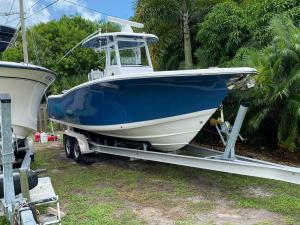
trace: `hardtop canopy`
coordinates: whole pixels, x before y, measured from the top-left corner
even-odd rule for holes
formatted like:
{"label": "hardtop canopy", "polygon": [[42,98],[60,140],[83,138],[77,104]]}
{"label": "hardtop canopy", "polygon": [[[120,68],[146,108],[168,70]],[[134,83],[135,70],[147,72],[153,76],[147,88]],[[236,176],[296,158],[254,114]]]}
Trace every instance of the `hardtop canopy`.
{"label": "hardtop canopy", "polygon": [[7,26],[0,25],[0,52],[1,52],[5,51],[15,34],[16,33],[16,29],[11,27]]}
{"label": "hardtop canopy", "polygon": [[114,41],[115,37],[117,41],[120,40],[127,40],[125,43],[124,41],[119,43],[119,49],[127,48],[136,47],[142,46],[144,41],[146,41],[148,45],[149,44],[154,43],[158,41],[158,37],[152,34],[141,33],[121,32],[114,32],[112,33],[103,33],[97,34],[89,38],[85,41],[83,42],[82,46],[86,48],[94,48],[99,49],[106,48],[108,43],[110,43]]}

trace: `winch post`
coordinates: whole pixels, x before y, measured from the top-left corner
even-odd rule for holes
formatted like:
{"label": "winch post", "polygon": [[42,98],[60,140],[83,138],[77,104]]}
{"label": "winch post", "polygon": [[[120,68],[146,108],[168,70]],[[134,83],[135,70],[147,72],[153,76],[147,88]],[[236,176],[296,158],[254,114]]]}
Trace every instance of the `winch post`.
{"label": "winch post", "polygon": [[19,171],[20,177],[20,181],[22,196],[24,198],[28,201],[30,201],[29,184],[28,182],[27,169],[23,168],[20,168]]}
{"label": "winch post", "polygon": [[26,152],[25,156],[22,163],[21,168],[19,168],[20,180],[21,189],[22,193],[22,197],[26,199],[28,201],[30,201],[30,196],[28,178],[28,171],[30,167],[31,162],[32,148],[33,147],[29,147],[29,141],[30,140],[26,139],[25,144],[28,149]]}
{"label": "winch post", "polygon": [[242,103],[239,108],[238,113],[235,120],[233,127],[230,133],[229,138],[227,142],[225,150],[222,156],[222,159],[229,160],[234,160],[235,158],[235,145],[239,135],[240,131],[241,128],[247,112],[248,108],[245,103]]}
{"label": "winch post", "polygon": [[11,118],[11,97],[7,94],[0,94],[0,107],[1,129],[1,153],[3,169],[4,201],[6,212],[7,217],[12,225],[13,217],[13,212],[15,204],[15,195],[13,177],[13,167],[14,155],[12,147],[12,141]]}

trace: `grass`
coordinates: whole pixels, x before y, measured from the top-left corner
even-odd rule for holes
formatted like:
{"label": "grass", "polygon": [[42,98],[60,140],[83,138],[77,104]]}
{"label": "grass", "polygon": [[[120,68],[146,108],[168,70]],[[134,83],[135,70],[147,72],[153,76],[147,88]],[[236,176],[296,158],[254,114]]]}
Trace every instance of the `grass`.
{"label": "grass", "polygon": [[[124,158],[108,157],[97,163],[90,165],[79,165],[64,157],[62,146],[53,146],[37,145],[37,153],[33,168],[47,168],[49,177],[51,176],[54,187],[61,200],[62,210],[67,213],[63,220],[63,224],[85,224],[138,225],[147,224],[153,215],[148,218],[141,212],[145,209],[159,209],[162,217],[175,221],[176,225],[192,225],[197,224],[197,214],[205,215],[214,211],[220,198],[233,203],[233,207],[239,209],[247,208],[264,209],[275,213],[284,219],[282,224],[300,224],[300,186],[281,182],[210,171],[144,161],[131,162]],[[260,197],[244,194],[251,187],[258,187],[271,195]],[[267,219],[257,222],[256,225],[268,225],[273,223]],[[209,217],[206,222],[200,224],[216,224]],[[202,199],[193,199],[199,195]],[[171,208],[180,210],[172,212]],[[3,220],[0,224],[6,224]]]}
{"label": "grass", "polygon": [[193,213],[196,213],[200,211],[209,211],[213,209],[214,208],[214,204],[212,202],[206,201],[201,201],[199,202],[190,203],[189,206],[189,207]]}
{"label": "grass", "polygon": [[[230,193],[228,193],[228,190],[222,190],[227,193],[228,198],[234,200],[238,203],[240,207],[250,208],[265,209],[296,219],[298,221],[300,221],[300,189],[299,185],[292,184],[284,182],[261,179],[249,177],[235,176],[227,174],[224,174],[221,179],[222,183],[226,186],[230,187]],[[252,197],[241,195],[241,192],[251,186],[259,187],[273,194],[267,197]]]}
{"label": "grass", "polygon": [[88,207],[84,204],[80,205],[85,207],[79,210],[85,214],[81,215],[79,219],[76,215],[78,211],[77,207],[72,211],[76,212],[73,215],[69,216],[64,219],[64,224],[86,224],[105,225],[109,224],[114,225],[121,225],[142,224],[142,222],[136,218],[132,212],[128,210],[121,211],[116,217],[115,212],[120,210],[125,207],[121,205],[120,206],[118,202],[114,203],[104,203],[94,204]]}

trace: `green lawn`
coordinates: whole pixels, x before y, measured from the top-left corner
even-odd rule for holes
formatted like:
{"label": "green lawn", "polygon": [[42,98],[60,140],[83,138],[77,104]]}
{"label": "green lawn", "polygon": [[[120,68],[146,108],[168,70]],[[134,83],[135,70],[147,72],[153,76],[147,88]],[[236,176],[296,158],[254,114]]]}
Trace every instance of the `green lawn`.
{"label": "green lawn", "polygon": [[93,225],[110,224],[114,225],[133,224],[176,224],[180,225],[205,224],[255,224],[259,225],[280,224],[300,224],[300,186],[281,182],[196,169],[165,164],[141,161],[130,161],[124,158],[112,157],[99,157],[96,163],[89,165],[79,165],[66,158],[61,145],[37,145],[36,161],[32,167],[37,168],[47,168],[48,174],[52,179],[55,189],[60,198],[62,209],[67,214],[63,219],[63,224],[89,224]]}

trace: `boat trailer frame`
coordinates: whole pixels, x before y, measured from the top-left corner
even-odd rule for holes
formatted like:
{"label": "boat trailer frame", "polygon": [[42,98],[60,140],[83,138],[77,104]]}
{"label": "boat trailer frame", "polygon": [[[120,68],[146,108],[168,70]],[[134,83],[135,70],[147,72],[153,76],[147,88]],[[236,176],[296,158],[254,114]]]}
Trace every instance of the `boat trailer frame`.
{"label": "boat trailer frame", "polygon": [[[292,167],[269,162],[242,156],[236,155],[235,151],[235,147],[248,107],[242,104],[239,109],[233,126],[229,134],[229,135],[224,152],[192,145],[188,145],[179,151],[168,153],[153,151],[148,148],[147,144],[144,144],[140,147],[138,149],[126,147],[122,142],[115,141],[113,145],[108,145],[106,140],[101,140],[101,142],[96,142],[91,140],[84,134],[78,132],[75,128],[69,127],[64,134],[64,138],[71,137],[78,143],[80,153],[74,155],[77,162],[81,160],[83,155],[91,153],[102,153],[126,157],[133,159],[138,159],[172,164],[190,167],[210,170],[250,176],[278,180],[296,184],[300,184],[300,168]],[[81,157],[79,159],[76,155]]]}
{"label": "boat trailer frame", "polygon": [[[2,165],[2,173],[4,198],[0,200],[0,216],[5,215],[11,225],[37,225],[60,224],[61,222],[59,200],[57,195],[55,193],[50,178],[46,177],[38,178],[38,185],[31,190],[29,190],[28,175],[28,170],[29,172],[33,153],[33,147],[31,142],[27,139],[25,142],[25,146],[22,150],[26,152],[26,153],[21,166],[18,170],[13,169],[13,167],[15,160],[13,145],[11,118],[11,97],[7,94],[0,94],[0,162]],[[56,204],[56,209],[57,215],[40,215],[39,222],[36,219],[36,207],[42,205],[49,205],[51,204]],[[14,174],[19,173],[21,190],[21,194],[15,195],[15,187]]]}

